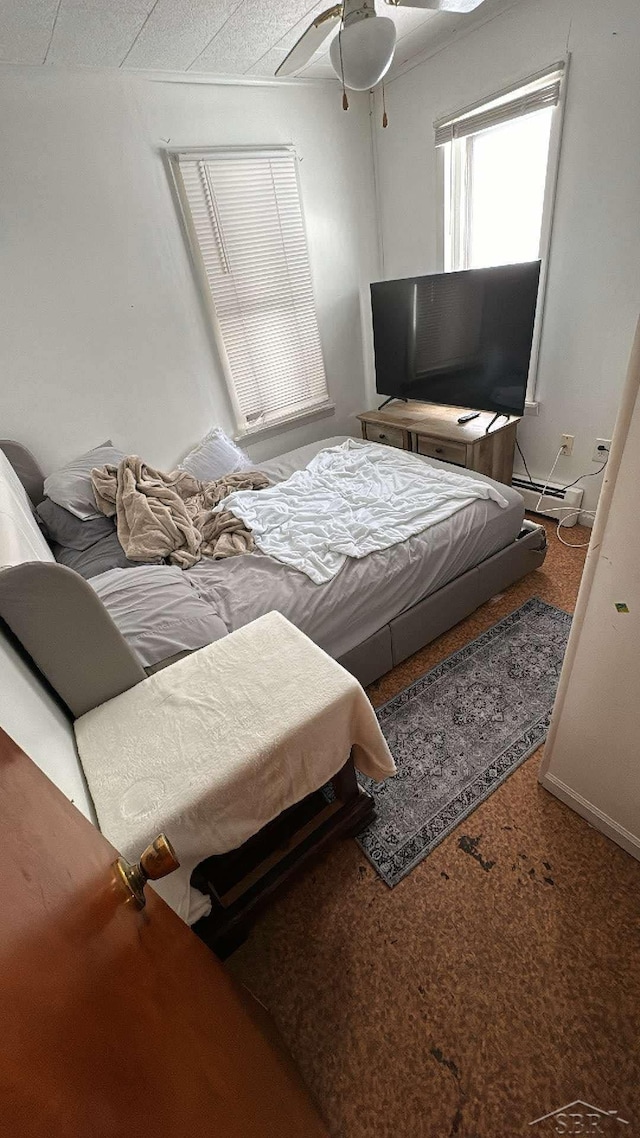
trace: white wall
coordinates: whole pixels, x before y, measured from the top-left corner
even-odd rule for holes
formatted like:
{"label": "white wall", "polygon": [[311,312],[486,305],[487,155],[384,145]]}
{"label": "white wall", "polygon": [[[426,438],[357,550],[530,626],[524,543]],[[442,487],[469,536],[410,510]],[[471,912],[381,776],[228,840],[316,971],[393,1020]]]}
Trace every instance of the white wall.
{"label": "white wall", "polygon": [[[294,144],[301,159],[300,173],[325,359],[335,414],[256,443],[250,450],[259,459],[331,434],[355,431],[354,413],[367,405],[360,327],[360,288],[377,274],[371,146],[366,97],[351,100],[350,113],[344,114],[336,86],[229,86],[156,82],[129,75],[0,68],[0,373],[0,434],[28,444],[46,471],[107,438],[161,466],[170,466],[215,422],[233,430],[231,414],[160,153],[162,145]],[[8,645],[0,638],[0,723],[86,813],[91,810],[76,768],[71,726]]]}
{"label": "white wall", "polygon": [[171,465],[214,423],[233,429],[231,414],[160,153],[163,145],[294,144],[301,159],[300,173],[326,368],[336,414],[254,445],[253,456],[262,458],[328,435],[355,430],[353,414],[367,404],[359,316],[359,288],[377,274],[371,147],[366,96],[352,99],[349,114],[343,113],[337,85],[241,86],[172,83],[116,74],[5,67],[0,72],[0,202],[2,258],[0,285],[2,391],[0,397],[1,434],[27,443],[47,470],[107,438],[161,466]]}
{"label": "white wall", "polygon": [[[564,57],[567,48],[572,52],[539,372],[540,416],[524,420],[518,434],[534,476],[547,474],[560,444],[561,431],[576,435],[573,457],[561,459],[555,476],[567,482],[598,467],[590,461],[596,437],[611,437],[635,322],[640,306],[640,147],[636,144],[640,114],[640,6],[636,0],[521,0],[509,10],[392,80],[387,86],[388,130],[375,129],[381,221],[386,278],[437,271],[437,178],[432,121]],[[601,480],[596,477],[585,481],[585,508],[594,508]]]}
{"label": "white wall", "polygon": [[[640,479],[640,324],[634,355],[622,404],[607,476],[594,529],[546,748],[541,778],[543,784],[640,859],[640,670],[638,666],[638,647],[640,643],[640,530],[637,523],[637,498]],[[615,602],[626,602],[629,613],[617,613]]]}

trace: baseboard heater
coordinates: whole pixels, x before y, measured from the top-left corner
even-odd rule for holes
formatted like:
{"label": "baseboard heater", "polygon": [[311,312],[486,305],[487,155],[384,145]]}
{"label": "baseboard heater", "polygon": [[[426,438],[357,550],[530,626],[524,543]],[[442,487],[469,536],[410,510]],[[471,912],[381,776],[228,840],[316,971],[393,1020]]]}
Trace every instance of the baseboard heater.
{"label": "baseboard heater", "polygon": [[512,481],[512,485],[523,497],[526,509],[552,518],[557,521],[567,519],[565,526],[574,526],[578,521],[578,515],[571,515],[568,511],[572,509],[576,510],[581,506],[583,495],[583,489],[578,487],[566,489],[555,484],[549,484],[546,488],[544,496],[538,507],[539,496],[545,487],[543,482],[536,482],[514,474]]}

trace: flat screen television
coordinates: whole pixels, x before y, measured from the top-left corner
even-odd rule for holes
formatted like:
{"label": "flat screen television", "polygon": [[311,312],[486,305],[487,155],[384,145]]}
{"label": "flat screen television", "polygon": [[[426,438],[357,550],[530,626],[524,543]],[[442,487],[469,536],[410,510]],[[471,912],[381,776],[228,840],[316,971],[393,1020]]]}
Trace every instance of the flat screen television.
{"label": "flat screen television", "polygon": [[371,291],[377,392],[390,398],[409,399],[492,412],[497,415],[523,415],[532,341],[541,261],[513,265],[436,274],[371,284]]}

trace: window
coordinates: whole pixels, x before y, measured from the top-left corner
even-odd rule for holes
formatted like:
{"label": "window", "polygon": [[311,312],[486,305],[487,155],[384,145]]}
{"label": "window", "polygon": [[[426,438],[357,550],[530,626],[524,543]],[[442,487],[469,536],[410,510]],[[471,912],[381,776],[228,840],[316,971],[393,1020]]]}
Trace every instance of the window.
{"label": "window", "polygon": [[565,64],[561,62],[481,103],[474,105],[435,123],[435,142],[442,160],[443,268],[447,271],[516,263],[541,258],[542,264],[527,393],[528,402],[535,400],[535,384],[541,332],[548,253],[561,128],[561,99]]}
{"label": "window", "polygon": [[293,418],[329,402],[314,299],[312,280],[298,183],[296,154],[289,148],[274,148],[269,150],[188,152],[173,153],[171,160],[194,253],[211,306],[211,316],[239,429],[243,434]]}
{"label": "window", "polygon": [[541,256],[549,228],[545,217],[551,136],[554,115],[560,99],[563,64],[558,64],[537,77],[486,102],[435,124],[436,146],[442,148],[444,181],[444,270],[475,268],[533,260]]}

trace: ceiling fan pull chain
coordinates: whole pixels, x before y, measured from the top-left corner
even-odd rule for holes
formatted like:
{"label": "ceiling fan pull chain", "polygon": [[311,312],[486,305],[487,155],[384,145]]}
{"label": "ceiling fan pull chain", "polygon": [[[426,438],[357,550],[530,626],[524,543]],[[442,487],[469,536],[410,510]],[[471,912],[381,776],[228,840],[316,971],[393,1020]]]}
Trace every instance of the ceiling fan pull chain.
{"label": "ceiling fan pull chain", "polygon": [[383,129],[386,129],[388,125],[388,118],[386,109],[385,88],[384,80],[382,83],[382,96],[383,110],[382,125]]}
{"label": "ceiling fan pull chain", "polygon": [[344,77],[344,70],[342,52],[342,42],[341,37],[342,29],[344,26],[344,9],[343,7],[342,23],[338,33],[338,37],[340,53],[340,64],[342,88],[343,92],[342,99],[342,105],[343,111],[347,111],[349,108],[349,104]]}

